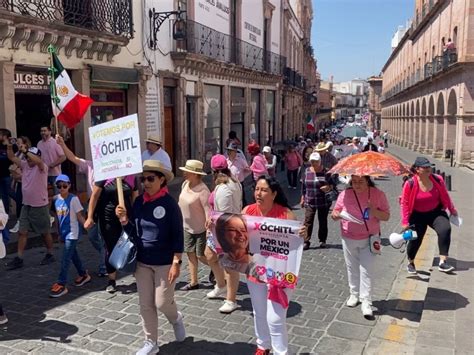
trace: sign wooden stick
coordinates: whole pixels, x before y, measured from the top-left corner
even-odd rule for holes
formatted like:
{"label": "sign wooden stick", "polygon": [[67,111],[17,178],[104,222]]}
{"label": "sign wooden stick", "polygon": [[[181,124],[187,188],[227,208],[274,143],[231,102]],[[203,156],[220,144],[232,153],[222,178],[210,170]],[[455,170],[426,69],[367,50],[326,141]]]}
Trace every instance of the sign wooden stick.
{"label": "sign wooden stick", "polygon": [[119,206],[125,208],[124,197],[122,181],[122,179],[121,177],[117,177],[116,180],[116,184],[118,196]]}

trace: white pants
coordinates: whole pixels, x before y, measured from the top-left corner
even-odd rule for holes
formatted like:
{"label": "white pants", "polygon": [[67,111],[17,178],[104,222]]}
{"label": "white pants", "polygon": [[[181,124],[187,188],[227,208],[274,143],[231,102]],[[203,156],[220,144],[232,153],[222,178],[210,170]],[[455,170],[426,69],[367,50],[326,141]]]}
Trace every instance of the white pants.
{"label": "white pants", "polygon": [[[287,309],[283,307],[278,303],[268,300],[267,296],[268,292],[268,288],[267,284],[247,281],[247,284],[251,299],[254,317],[254,324],[257,340],[258,347],[265,349],[272,349],[275,355],[284,355],[288,354],[288,336],[286,324],[286,319]],[[294,290],[289,289],[284,289],[289,301]]]}
{"label": "white pants", "polygon": [[342,237],[342,246],[348,274],[348,281],[351,294],[357,296],[362,301],[367,301],[371,304],[371,293],[373,272],[376,255],[371,253],[369,243],[369,239],[357,240]]}

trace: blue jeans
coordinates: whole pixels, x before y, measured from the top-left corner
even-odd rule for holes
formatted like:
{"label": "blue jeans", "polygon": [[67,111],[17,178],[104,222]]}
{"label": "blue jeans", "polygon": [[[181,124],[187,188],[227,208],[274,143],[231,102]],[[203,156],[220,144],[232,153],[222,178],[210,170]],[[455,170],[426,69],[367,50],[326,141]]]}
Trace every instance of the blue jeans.
{"label": "blue jeans", "polygon": [[107,270],[106,271],[105,260],[105,252],[104,243],[98,232],[98,229],[97,224],[94,224],[88,232],[89,241],[99,254],[99,273],[105,274]]}
{"label": "blue jeans", "polygon": [[[105,249],[103,240],[98,233],[98,229],[97,224],[94,224],[87,232],[90,242],[94,248],[99,254],[99,268],[98,272],[104,274],[107,272],[105,264]],[[84,213],[87,217],[88,211],[88,202],[84,207]],[[83,229],[82,224],[80,229]]]}
{"label": "blue jeans", "polygon": [[63,254],[62,259],[61,270],[58,279],[58,283],[62,285],[67,285],[69,267],[71,262],[71,260],[76,268],[79,275],[83,277],[86,273],[76,248],[78,240],[66,239],[64,242]]}

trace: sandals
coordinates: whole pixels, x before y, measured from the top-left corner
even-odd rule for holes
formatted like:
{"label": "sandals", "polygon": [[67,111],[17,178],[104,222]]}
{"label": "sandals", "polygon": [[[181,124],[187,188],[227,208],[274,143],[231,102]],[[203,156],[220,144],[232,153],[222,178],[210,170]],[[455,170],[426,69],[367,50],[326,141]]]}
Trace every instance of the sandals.
{"label": "sandals", "polygon": [[179,289],[182,291],[189,291],[199,289],[199,283],[195,284],[196,285],[192,285],[189,283]]}

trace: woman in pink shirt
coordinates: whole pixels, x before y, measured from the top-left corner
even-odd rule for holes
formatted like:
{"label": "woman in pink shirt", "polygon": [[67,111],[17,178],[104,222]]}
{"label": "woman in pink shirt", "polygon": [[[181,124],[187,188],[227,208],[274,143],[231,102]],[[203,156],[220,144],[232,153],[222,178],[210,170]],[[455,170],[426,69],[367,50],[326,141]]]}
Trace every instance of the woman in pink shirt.
{"label": "woman in pink shirt", "polygon": [[294,145],[290,145],[284,159],[287,169],[287,174],[288,186],[289,190],[290,188],[297,189],[297,177],[299,168],[302,166],[303,162],[301,156],[295,149]]}
{"label": "woman in pink shirt", "polygon": [[[331,216],[335,220],[340,220],[343,251],[347,269],[350,292],[350,297],[346,303],[350,307],[355,307],[361,301],[361,309],[364,316],[369,319],[373,317],[372,302],[371,298],[372,280],[374,273],[375,254],[370,251],[369,239],[371,235],[380,234],[380,221],[387,221],[390,217],[388,200],[383,192],[376,188],[370,177],[352,175],[350,183],[351,187],[345,190],[339,195]],[[344,211],[365,223],[360,224],[342,219],[340,213]]]}
{"label": "woman in pink shirt", "polygon": [[406,230],[413,224],[419,238],[408,242],[407,249],[408,263],[407,268],[407,272],[411,274],[416,274],[417,272],[414,264],[414,260],[420,247],[428,226],[432,228],[436,231],[438,238],[438,244],[440,256],[439,270],[443,272],[450,272],[455,268],[446,262],[448,256],[451,237],[451,229],[449,220],[446,210],[448,210],[452,215],[457,216],[457,211],[448,193],[443,180],[441,176],[432,174],[431,169],[431,164],[427,158],[421,157],[417,157],[411,169],[416,173],[412,178],[407,180],[403,187],[401,202],[402,226]]}

